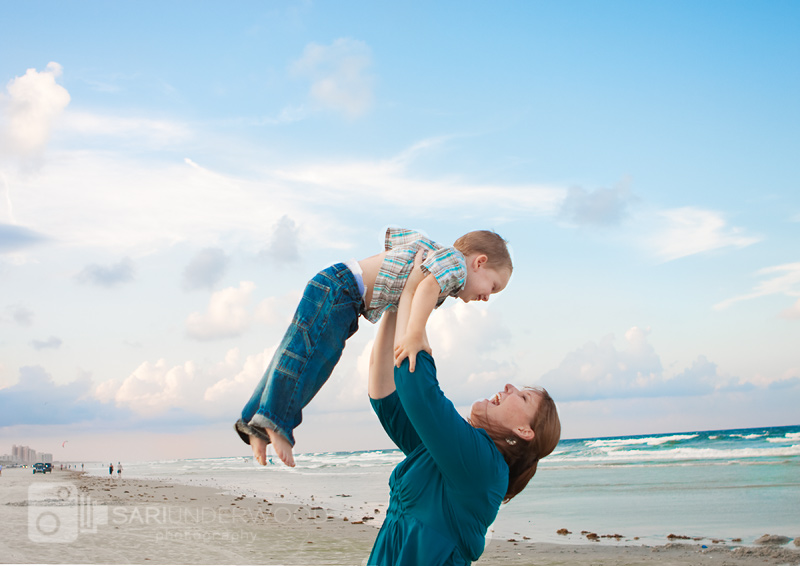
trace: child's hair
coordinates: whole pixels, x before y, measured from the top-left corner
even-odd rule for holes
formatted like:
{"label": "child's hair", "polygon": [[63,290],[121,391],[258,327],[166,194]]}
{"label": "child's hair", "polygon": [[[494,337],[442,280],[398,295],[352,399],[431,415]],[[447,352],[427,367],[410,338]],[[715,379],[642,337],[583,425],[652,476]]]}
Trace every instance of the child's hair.
{"label": "child's hair", "polygon": [[501,268],[509,269],[509,273],[513,271],[512,261],[510,255],[507,245],[507,241],[493,231],[485,230],[479,230],[470,232],[462,236],[455,241],[454,247],[466,256],[477,254],[484,254],[488,257],[486,266],[497,270]]}

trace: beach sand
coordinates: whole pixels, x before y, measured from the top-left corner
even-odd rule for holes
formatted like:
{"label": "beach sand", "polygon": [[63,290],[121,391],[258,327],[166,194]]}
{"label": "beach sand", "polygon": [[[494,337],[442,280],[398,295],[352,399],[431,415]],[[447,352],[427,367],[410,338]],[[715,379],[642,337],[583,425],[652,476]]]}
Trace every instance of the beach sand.
{"label": "beach sand", "polygon": [[[0,481],[0,563],[211,564],[364,565],[378,530],[370,517],[341,517],[313,504],[295,505],[203,487],[176,485],[149,480],[91,476],[71,471],[33,475],[29,469],[4,469]],[[492,540],[477,565],[504,564],[521,566],[590,565],[634,565],[657,564],[680,566],[702,564],[742,565],[747,564],[800,564],[800,549],[791,543],[775,546],[734,547],[705,541],[682,544],[672,543],[661,546],[621,545],[603,541],[578,544],[544,544],[522,539],[518,541]]]}

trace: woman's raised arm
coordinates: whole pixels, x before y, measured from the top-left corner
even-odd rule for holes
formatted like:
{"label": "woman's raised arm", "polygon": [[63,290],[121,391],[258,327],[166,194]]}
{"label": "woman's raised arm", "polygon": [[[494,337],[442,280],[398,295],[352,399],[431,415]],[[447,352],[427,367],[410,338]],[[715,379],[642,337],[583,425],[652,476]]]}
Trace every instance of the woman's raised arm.
{"label": "woman's raised arm", "polygon": [[394,378],[394,346],[397,340],[404,335],[409,317],[412,299],[417,287],[424,276],[419,266],[423,260],[423,252],[419,251],[416,256],[413,269],[407,280],[400,298],[397,311],[387,312],[383,314],[370,358],[368,392],[371,399],[382,399],[395,391]]}
{"label": "woman's raised arm", "polygon": [[395,391],[394,376],[394,341],[397,316],[397,311],[391,311],[383,314],[370,356],[368,390],[369,397],[373,399],[383,399]]}

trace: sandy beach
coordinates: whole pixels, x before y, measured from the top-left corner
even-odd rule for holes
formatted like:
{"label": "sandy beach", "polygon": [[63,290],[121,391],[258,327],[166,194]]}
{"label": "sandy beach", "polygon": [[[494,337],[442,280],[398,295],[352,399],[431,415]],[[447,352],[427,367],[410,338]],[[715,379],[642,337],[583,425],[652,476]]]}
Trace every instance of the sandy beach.
{"label": "sandy beach", "polygon": [[[176,485],[149,480],[91,476],[75,472],[55,471],[49,474],[32,474],[30,469],[4,469],[0,481],[0,560],[4,563],[167,564],[215,564],[364,565],[378,530],[371,524],[382,509],[364,516],[345,517],[334,514],[311,501],[304,505],[291,505],[275,500],[224,492],[210,487]],[[673,565],[718,564],[800,564],[800,548],[792,542],[747,546],[709,540],[672,542],[659,546],[616,543],[599,533],[596,543],[587,538],[584,544],[542,544],[522,537],[518,540],[492,540],[477,564],[541,565],[628,565],[659,564]]]}

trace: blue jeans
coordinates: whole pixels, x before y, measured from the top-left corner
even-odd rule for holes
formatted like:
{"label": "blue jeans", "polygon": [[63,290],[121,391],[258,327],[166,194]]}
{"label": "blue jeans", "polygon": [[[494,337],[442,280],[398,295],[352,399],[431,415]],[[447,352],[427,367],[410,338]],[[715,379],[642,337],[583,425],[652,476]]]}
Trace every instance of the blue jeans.
{"label": "blue jeans", "polygon": [[302,411],[328,379],[341,356],[347,339],[358,330],[358,318],[363,309],[363,303],[355,276],[344,264],[336,264],[318,273],[308,283],[291,324],[266,371],[243,410],[236,428],[242,439],[249,443],[249,436],[254,434],[269,441],[263,429],[272,429],[286,437],[294,447],[293,431],[302,421]]}

